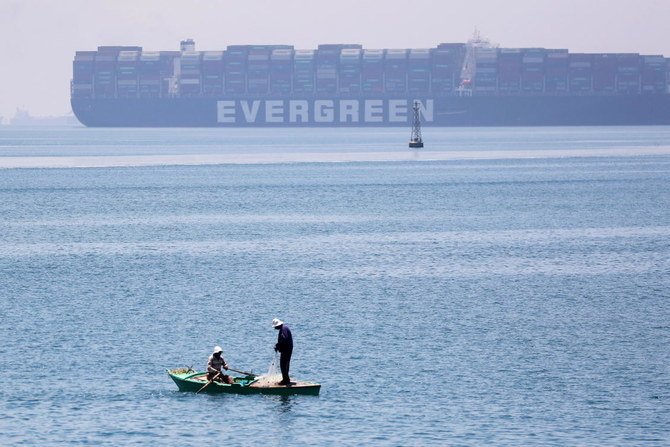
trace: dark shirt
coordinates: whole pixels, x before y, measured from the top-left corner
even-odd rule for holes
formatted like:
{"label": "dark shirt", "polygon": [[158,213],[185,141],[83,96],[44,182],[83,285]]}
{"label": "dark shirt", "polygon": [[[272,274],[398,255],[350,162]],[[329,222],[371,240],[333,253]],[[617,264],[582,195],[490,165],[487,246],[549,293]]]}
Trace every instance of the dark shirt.
{"label": "dark shirt", "polygon": [[285,323],[278,331],[278,340],[276,346],[280,353],[286,353],[291,352],[293,348],[293,344],[292,335],[290,329]]}

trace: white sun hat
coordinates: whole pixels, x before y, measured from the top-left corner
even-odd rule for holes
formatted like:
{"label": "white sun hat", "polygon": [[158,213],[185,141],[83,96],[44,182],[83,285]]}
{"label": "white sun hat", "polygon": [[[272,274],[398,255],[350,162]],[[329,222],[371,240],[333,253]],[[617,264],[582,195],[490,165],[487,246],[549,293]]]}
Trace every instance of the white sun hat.
{"label": "white sun hat", "polygon": [[214,351],[212,352],[216,353],[221,352],[222,354],[223,350],[220,346],[215,346]]}
{"label": "white sun hat", "polygon": [[276,318],[275,317],[272,321],[272,324],[273,328],[276,328],[284,324],[280,319]]}

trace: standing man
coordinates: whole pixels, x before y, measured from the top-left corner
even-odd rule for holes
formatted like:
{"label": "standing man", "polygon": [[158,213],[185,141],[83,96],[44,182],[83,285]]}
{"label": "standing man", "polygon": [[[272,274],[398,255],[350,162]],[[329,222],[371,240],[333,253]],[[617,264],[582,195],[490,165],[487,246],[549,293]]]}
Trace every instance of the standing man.
{"label": "standing man", "polygon": [[289,386],[290,382],[289,374],[290,360],[292,355],[293,345],[292,335],[289,327],[280,320],[276,318],[272,320],[272,325],[278,332],[278,339],[275,348],[275,352],[280,352],[280,365],[282,376],[282,381],[277,384]]}

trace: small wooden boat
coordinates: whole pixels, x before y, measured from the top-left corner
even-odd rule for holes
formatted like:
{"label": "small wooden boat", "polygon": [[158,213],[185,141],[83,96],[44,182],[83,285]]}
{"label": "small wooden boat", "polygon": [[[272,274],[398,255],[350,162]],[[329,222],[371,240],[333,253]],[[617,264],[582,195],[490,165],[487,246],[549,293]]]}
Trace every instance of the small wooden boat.
{"label": "small wooden boat", "polygon": [[197,392],[202,389],[202,393],[262,394],[283,395],[293,395],[297,394],[306,395],[319,395],[321,385],[317,383],[299,381],[293,382],[289,385],[281,385],[274,383],[269,383],[259,380],[259,376],[249,375],[242,377],[235,377],[232,384],[227,384],[215,381],[203,389],[204,385],[208,383],[206,372],[198,372],[185,368],[168,370],[168,374],[177,385],[180,391],[193,392]]}

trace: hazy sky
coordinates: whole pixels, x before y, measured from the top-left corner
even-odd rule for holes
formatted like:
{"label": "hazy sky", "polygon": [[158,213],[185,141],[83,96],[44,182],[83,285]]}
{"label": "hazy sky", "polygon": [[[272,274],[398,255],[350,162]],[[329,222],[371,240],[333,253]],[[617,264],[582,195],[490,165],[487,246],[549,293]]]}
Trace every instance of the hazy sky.
{"label": "hazy sky", "polygon": [[69,83],[75,50],[95,50],[98,45],[138,45],[150,50],[178,49],[179,39],[193,37],[199,50],[219,50],[230,44],[292,44],[299,48],[313,48],[320,43],[360,43],[366,48],[429,48],[441,42],[465,42],[477,26],[484,36],[505,47],[530,47],[565,48],[581,52],[634,52],[670,55],[670,0],[463,0],[459,1],[417,0],[236,0],[0,0],[0,116],[12,117],[17,107],[26,108],[34,115],[59,115],[69,111]]}

